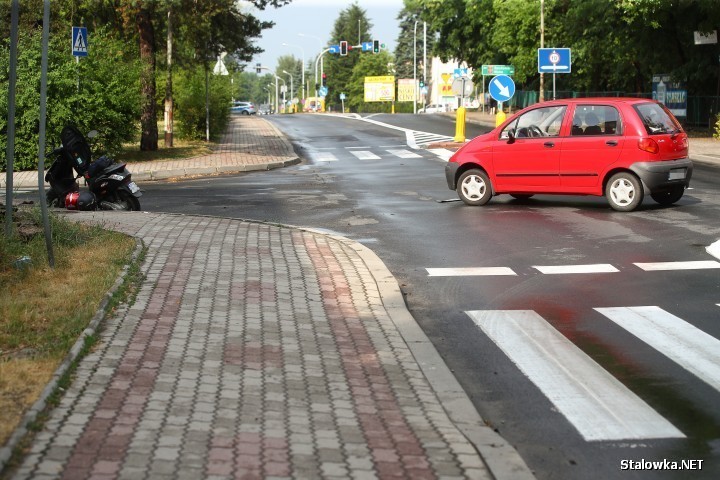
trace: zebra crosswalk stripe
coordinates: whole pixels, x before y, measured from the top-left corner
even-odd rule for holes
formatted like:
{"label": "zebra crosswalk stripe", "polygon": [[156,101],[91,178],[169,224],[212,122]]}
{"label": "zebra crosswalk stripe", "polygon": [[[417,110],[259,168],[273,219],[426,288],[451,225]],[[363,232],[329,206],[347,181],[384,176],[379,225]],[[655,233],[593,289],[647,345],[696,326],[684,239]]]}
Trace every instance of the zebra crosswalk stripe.
{"label": "zebra crosswalk stripe", "polygon": [[382,158],[369,151],[363,150],[359,150],[361,151],[350,151],[350,153],[356,157],[361,160],[376,160]]}
{"label": "zebra crosswalk stripe", "polygon": [[317,161],[337,161],[337,157],[332,153],[328,152],[317,152],[317,153],[313,155],[314,160]]}
{"label": "zebra crosswalk stripe", "polygon": [[426,268],[429,276],[482,276],[505,275],[517,275],[512,269],[505,267],[462,267],[460,268]]}
{"label": "zebra crosswalk stripe", "polygon": [[400,158],[422,158],[422,156],[413,152],[412,152],[408,150],[403,149],[399,150],[387,150],[387,152],[391,154]]}
{"label": "zebra crosswalk stripe", "polygon": [[681,319],[656,306],[596,308],[597,311],[702,380],[715,389],[720,391],[720,341]]}
{"label": "zebra crosswalk stripe", "polygon": [[685,435],[550,325],[534,311],[522,310],[466,311],[475,323],[545,395],[587,441],[622,440],[658,438],[684,438]]}

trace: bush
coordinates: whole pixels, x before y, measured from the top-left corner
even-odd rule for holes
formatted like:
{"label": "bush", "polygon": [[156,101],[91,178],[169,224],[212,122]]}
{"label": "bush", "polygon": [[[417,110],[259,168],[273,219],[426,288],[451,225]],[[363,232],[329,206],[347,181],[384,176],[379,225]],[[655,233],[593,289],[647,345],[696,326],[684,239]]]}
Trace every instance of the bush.
{"label": "bush", "polygon": [[[139,114],[139,60],[128,58],[124,52],[126,46],[121,42],[113,39],[101,29],[91,33],[91,54],[77,63],[70,54],[67,34],[51,34],[48,57],[46,143],[46,149],[58,145],[61,128],[67,124],[75,124],[83,133],[96,128],[100,133],[96,144],[98,149],[112,154],[118,151],[122,143],[133,139],[138,132],[137,121]],[[19,35],[17,72],[14,170],[37,169],[38,160],[41,66],[41,30],[24,31]],[[7,165],[6,160],[8,97],[3,94],[0,98],[0,167],[4,171]],[[9,92],[9,55],[1,55],[0,60],[0,91]],[[8,52],[6,40],[2,46]]]}
{"label": "bush", "polygon": [[720,114],[718,114],[716,118],[716,124],[715,122],[713,137],[716,139],[720,140]]}
{"label": "bush", "polygon": [[[201,69],[179,71],[175,76],[173,82],[173,93],[175,104],[174,118],[179,121],[176,127],[179,135],[184,138],[195,139],[204,139],[206,135],[205,78],[205,72]],[[215,138],[223,133],[228,122],[232,95],[230,80],[228,76],[211,75],[209,83],[210,87],[210,132],[211,138]]]}

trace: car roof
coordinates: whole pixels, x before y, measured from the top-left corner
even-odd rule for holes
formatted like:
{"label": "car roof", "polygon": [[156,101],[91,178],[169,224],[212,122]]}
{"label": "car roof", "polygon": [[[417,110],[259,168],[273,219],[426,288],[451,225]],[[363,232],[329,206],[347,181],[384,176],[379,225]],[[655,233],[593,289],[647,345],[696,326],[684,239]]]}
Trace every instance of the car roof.
{"label": "car roof", "polygon": [[[551,100],[540,103],[543,105],[566,104],[602,103],[624,103],[628,104],[643,103],[657,103],[656,101],[648,98],[628,97],[583,97],[579,98],[572,98]],[[539,103],[534,105],[540,105]]]}

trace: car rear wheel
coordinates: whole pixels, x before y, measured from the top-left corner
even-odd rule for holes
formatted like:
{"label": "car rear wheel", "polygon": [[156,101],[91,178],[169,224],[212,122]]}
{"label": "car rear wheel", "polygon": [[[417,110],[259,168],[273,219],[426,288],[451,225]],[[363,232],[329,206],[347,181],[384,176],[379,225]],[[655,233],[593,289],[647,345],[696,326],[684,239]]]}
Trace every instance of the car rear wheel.
{"label": "car rear wheel", "polygon": [[466,204],[472,206],[480,206],[486,204],[490,199],[492,195],[491,183],[487,175],[484,171],[477,169],[472,169],[463,173],[458,180],[457,191],[459,198]]}
{"label": "car rear wheel", "polygon": [[609,181],[606,188],[606,197],[611,206],[614,210],[626,212],[631,211],[638,207],[643,199],[643,191],[641,183],[634,174],[627,172],[621,172],[612,176]]}
{"label": "car rear wheel", "polygon": [[659,204],[663,206],[668,206],[673,204],[677,202],[684,194],[684,187],[680,186],[669,191],[658,193],[652,193],[651,198]]}
{"label": "car rear wheel", "polygon": [[243,113],[241,114],[246,115],[250,115],[250,112],[247,110],[245,110],[241,112]]}

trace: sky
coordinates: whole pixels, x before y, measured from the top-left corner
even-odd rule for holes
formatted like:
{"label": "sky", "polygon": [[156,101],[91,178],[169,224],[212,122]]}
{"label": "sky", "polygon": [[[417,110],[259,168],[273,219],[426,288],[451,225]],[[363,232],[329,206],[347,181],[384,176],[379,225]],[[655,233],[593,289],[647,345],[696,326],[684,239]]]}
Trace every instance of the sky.
{"label": "sky", "polygon": [[[323,49],[327,46],[336,21],[340,12],[356,2],[349,0],[293,0],[290,4],[277,9],[270,7],[263,10],[253,10],[253,14],[260,20],[276,22],[272,28],[264,30],[261,37],[255,40],[255,44],[266,51],[255,56],[246,71],[253,71],[256,63],[274,70],[279,56],[293,55],[300,60],[304,52],[306,63],[319,54],[322,42]],[[373,26],[370,31],[374,38],[386,44],[389,51],[394,52],[399,32],[397,16],[403,6],[403,0],[357,0],[358,5],[366,11],[366,16]],[[357,44],[357,38],[347,40]],[[282,46],[283,42],[294,46]],[[373,39],[362,39],[368,41]]]}

